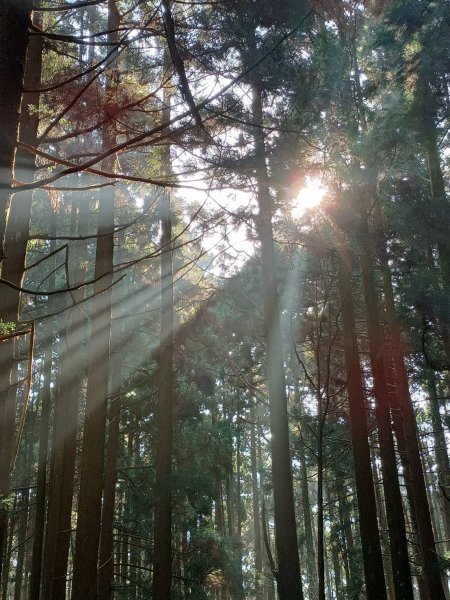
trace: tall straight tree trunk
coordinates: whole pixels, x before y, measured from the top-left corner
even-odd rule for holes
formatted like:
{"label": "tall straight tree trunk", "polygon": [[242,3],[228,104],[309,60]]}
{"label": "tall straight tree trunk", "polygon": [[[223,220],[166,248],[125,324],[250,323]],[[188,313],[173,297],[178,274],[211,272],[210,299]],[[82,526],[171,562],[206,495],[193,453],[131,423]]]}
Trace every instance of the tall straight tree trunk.
{"label": "tall straight tree trunk", "polygon": [[341,573],[342,567],[339,554],[340,543],[339,536],[335,528],[338,522],[338,517],[335,509],[334,498],[332,501],[333,492],[329,482],[327,486],[328,513],[330,522],[334,528],[331,532],[330,537],[330,541],[333,569],[333,574],[335,593],[334,597],[338,600],[342,597],[342,584]]}
{"label": "tall straight tree trunk", "polygon": [[[41,402],[41,413],[39,423],[39,443],[35,503],[35,512],[30,579],[29,594],[29,600],[39,600],[41,587],[41,578],[43,562],[43,548],[46,510],[47,466],[50,437],[50,424],[52,392],[51,390],[54,329],[53,323],[47,321],[45,328],[45,344],[43,360],[43,384],[39,394],[39,398]],[[55,273],[48,283],[50,291],[55,288]],[[52,311],[53,302],[49,301],[48,306],[48,312]],[[56,245],[54,241],[50,247],[53,251]],[[56,236],[56,230],[50,234]],[[57,265],[53,264],[52,268]]]}
{"label": "tall straight tree trunk", "polygon": [[277,271],[272,226],[272,215],[273,205],[269,185],[263,127],[262,90],[259,73],[255,75],[257,80],[252,87],[252,117],[255,124],[254,137],[258,208],[257,227],[262,256],[262,274],[264,318],[266,342],[266,367],[269,391],[272,469],[272,480],[274,500],[275,532],[275,542],[277,554],[277,587],[280,600],[303,600],[303,594],[300,570],[289,439],[289,430],[280,315],[276,275]]}
{"label": "tall straight tree trunk", "polygon": [[[321,391],[317,391],[318,417],[317,454],[317,555],[318,587],[318,600],[325,600],[325,556],[324,533],[324,467],[323,444],[325,417],[323,413],[323,402]],[[318,356],[316,360],[320,360]]]}
{"label": "tall straight tree trunk", "polygon": [[18,131],[20,107],[22,96],[26,54],[29,37],[29,29],[33,0],[0,0],[0,79],[2,83],[0,87],[0,113],[2,117],[2,134],[0,138],[0,260],[4,259],[4,249],[3,244],[5,233],[14,169],[15,151]]}
{"label": "tall straight tree trunk", "polygon": [[113,340],[117,344],[112,353],[113,368],[111,386],[111,402],[108,417],[108,436],[103,495],[99,569],[98,600],[110,600],[112,592],[112,584],[114,572],[114,558],[113,529],[115,506],[115,491],[117,476],[117,464],[120,446],[120,419],[122,403],[121,396],[123,353],[125,349],[119,342],[124,332],[123,327],[117,327]]}
{"label": "tall straight tree trunk", "polygon": [[261,528],[260,520],[261,516],[260,505],[260,498],[258,478],[257,449],[256,422],[256,416],[254,407],[251,408],[251,418],[252,422],[251,429],[250,452],[251,464],[252,490],[253,533],[254,541],[255,575],[255,595],[258,597],[261,593],[262,588],[261,584],[262,570],[262,551]]}
{"label": "tall straight tree trunk", "polygon": [[[54,397],[53,436],[50,471],[48,501],[48,515],[46,524],[42,581],[42,598],[64,599],[66,594],[67,567],[72,525],[72,502],[78,421],[78,409],[84,374],[83,339],[84,314],[74,307],[67,312],[59,347],[60,365]],[[85,272],[83,267],[85,242],[80,241],[69,247],[68,270],[70,274],[70,283],[79,284],[85,280]],[[72,235],[86,235],[89,207],[87,198],[79,201],[72,198],[70,231]],[[81,302],[84,297],[84,288],[75,291],[67,300],[69,307],[74,301]],[[51,235],[56,235],[56,217],[54,215]]]}
{"label": "tall straight tree trunk", "polygon": [[[166,190],[161,196],[160,209],[161,235],[161,271],[160,275],[161,289],[161,327],[160,331],[158,424],[156,454],[155,499],[155,527],[152,596],[155,600],[163,600],[170,598],[172,581],[172,467],[173,445],[173,366],[174,344],[173,267],[172,236],[172,217],[170,195]],[[163,118],[166,122],[170,122],[170,106],[171,90],[166,86],[164,94],[164,105]],[[167,177],[171,174],[170,144],[163,149],[162,162]],[[170,67],[170,55],[165,49],[164,66],[164,81]]]}
{"label": "tall straight tree trunk", "polygon": [[39,447],[35,503],[35,513],[32,554],[32,560],[30,580],[30,600],[39,600],[41,584],[41,577],[45,523],[46,503],[47,465],[49,442],[51,403],[52,350],[53,337],[50,327],[46,328],[47,334],[47,342],[44,353],[43,363],[44,363],[43,371],[44,383],[40,394],[41,404],[41,412],[39,426]]}
{"label": "tall straight tree trunk", "polygon": [[[300,479],[301,501],[305,538],[306,553],[307,557],[308,579],[310,594],[311,597],[317,597],[318,593],[318,588],[317,584],[318,580],[316,556],[314,541],[313,525],[312,524],[313,519],[311,509],[311,504],[309,491],[308,474],[306,459],[305,449],[303,445],[299,445],[298,452],[300,464]],[[296,394],[298,393],[298,389],[296,389]]]}
{"label": "tall straight tree trunk", "polygon": [[428,380],[429,404],[433,429],[434,451],[437,468],[438,483],[440,490],[439,496],[440,510],[443,522],[445,537],[448,545],[450,538],[450,503],[449,499],[450,491],[450,466],[447,446],[445,437],[445,433],[440,412],[440,407],[434,373],[429,373]]}
{"label": "tall straight tree trunk", "polygon": [[243,558],[242,553],[242,518],[241,501],[242,479],[242,452],[241,448],[242,444],[242,434],[240,426],[236,427],[236,503],[237,525],[235,539],[235,552],[237,556],[238,564],[238,570],[235,595],[237,600],[243,597],[243,581],[242,562]]}
{"label": "tall straight tree trunk", "polygon": [[409,475],[414,503],[414,512],[416,520],[417,532],[425,576],[427,583],[430,600],[443,600],[445,595],[442,583],[440,568],[433,531],[422,462],[415,414],[410,395],[408,378],[405,363],[405,350],[397,317],[391,274],[387,256],[381,208],[376,201],[375,206],[375,225],[377,229],[378,241],[377,245],[383,281],[383,287],[389,336],[391,340],[392,356],[395,372],[400,412],[403,425],[407,462],[409,466]]}
{"label": "tall straight tree trunk", "polygon": [[352,255],[345,239],[339,239],[338,244],[338,277],[342,308],[342,321],[344,350],[347,378],[347,387],[350,417],[350,429],[354,460],[356,490],[357,492],[359,520],[363,557],[367,600],[387,600],[380,540],[378,528],[376,503],[371,464],[362,376],[358,350],[353,303],[352,261]]}
{"label": "tall straight tree trunk", "polygon": [[389,536],[394,587],[396,600],[414,600],[408,552],[404,513],[399,481],[392,428],[385,359],[384,333],[381,327],[378,297],[375,283],[373,258],[368,238],[369,232],[364,206],[361,212],[362,237],[362,247],[360,259],[363,282],[363,289],[371,366],[375,399],[375,412],[377,424],[386,512]]}
{"label": "tall straight tree trunk", "polygon": [[[113,280],[114,248],[114,193],[108,188],[102,188],[99,199],[98,232],[95,266],[95,278],[100,278],[94,285],[93,309],[88,365],[88,375],[85,419],[81,457],[79,498],[75,548],[73,567],[72,600],[94,600],[97,596],[98,574],[98,558],[100,538],[106,420],[109,389],[109,369],[111,318],[111,284]],[[120,16],[115,0],[108,0],[108,42],[117,43]],[[116,120],[112,119],[104,126],[102,144],[103,150],[113,147],[116,140]],[[105,94],[111,103],[117,85],[118,72],[114,67],[107,76]],[[102,161],[102,170],[113,171],[115,158],[111,156]],[[106,109],[110,116],[114,115],[115,107],[110,103]]]}
{"label": "tall straight tree trunk", "polygon": [[[72,537],[72,509],[77,445],[78,411],[85,370],[83,342],[83,333],[85,320],[82,311],[75,307],[68,312],[65,330],[65,341],[62,351],[58,412],[58,419],[55,425],[61,429],[62,442],[60,489],[58,494],[59,502],[56,537],[55,542],[54,569],[52,587],[52,600],[63,600],[66,596],[67,573],[70,545]],[[79,236],[87,233],[89,204],[87,198],[79,201],[72,200],[72,231],[77,231]],[[86,274],[82,264],[85,254],[85,242],[80,241],[75,244],[69,264],[74,284],[80,284],[85,280]],[[69,301],[82,302],[85,292],[83,288],[75,291]]]}
{"label": "tall straight tree trunk", "polygon": [[14,596],[14,600],[20,600],[23,589],[23,585],[25,561],[25,557],[27,533],[27,527],[29,507],[29,499],[30,491],[28,486],[22,492],[22,497],[20,505],[19,532],[18,531],[17,542],[18,549],[15,569],[16,573],[15,577]]}
{"label": "tall straight tree trunk", "polygon": [[[445,182],[442,169],[438,143],[438,134],[435,123],[436,117],[436,101],[427,79],[426,74],[422,73],[419,77],[418,88],[418,92],[421,96],[422,102],[422,118],[420,122],[420,129],[422,145],[426,156],[429,176],[431,197],[435,200],[437,204],[448,203],[445,186]],[[440,231],[437,240],[437,245],[439,256],[439,261],[443,284],[447,289],[450,284],[450,245],[448,240],[447,231]],[[444,328],[445,343],[447,353],[450,351],[449,328],[447,323]]]}
{"label": "tall straight tree trunk", "polygon": [[[29,224],[31,212],[32,191],[16,194],[13,198],[9,214],[7,229],[2,221],[5,211],[2,198],[5,193],[9,199],[9,190],[1,187],[5,182],[4,164],[6,147],[10,143],[9,136],[13,135],[9,129],[12,124],[11,106],[5,107],[4,102],[13,102],[13,97],[8,95],[7,88],[18,83],[22,89],[22,65],[15,64],[12,71],[2,71],[5,66],[2,62],[3,44],[13,44],[7,51],[14,53],[13,60],[17,63],[20,58],[21,49],[14,38],[14,31],[3,32],[3,26],[14,27],[13,23],[2,20],[14,17],[17,26],[19,19],[26,19],[24,34],[27,36],[29,12],[26,2],[18,2],[16,8],[12,6],[11,0],[0,1],[0,81],[8,81],[8,85],[2,85],[0,89],[0,111],[4,125],[0,140],[0,255],[4,248],[7,256],[3,260],[1,270],[2,278],[20,286],[23,277],[29,233]],[[0,496],[8,493],[9,483],[9,474],[13,445],[13,433],[16,402],[15,391],[11,386],[13,366],[14,342],[0,343],[0,438],[4,441],[0,446]],[[28,94],[22,105],[20,120],[19,137],[23,142],[35,146],[39,122],[39,94]],[[27,65],[25,71],[25,85],[34,88],[39,87],[41,75],[43,39],[36,36],[29,45]],[[0,318],[6,323],[17,323],[19,316],[20,293],[6,286],[0,286]],[[17,162],[17,171],[16,176],[20,179],[32,179],[35,171],[35,157],[28,154],[19,154]],[[0,556],[4,545],[4,537],[6,530],[6,512],[0,510]],[[14,152],[17,134],[17,122],[14,115],[14,134],[12,150]],[[16,82],[7,78],[14,75],[19,78]],[[18,104],[14,110],[19,117]],[[28,16],[21,14],[28,9]]]}

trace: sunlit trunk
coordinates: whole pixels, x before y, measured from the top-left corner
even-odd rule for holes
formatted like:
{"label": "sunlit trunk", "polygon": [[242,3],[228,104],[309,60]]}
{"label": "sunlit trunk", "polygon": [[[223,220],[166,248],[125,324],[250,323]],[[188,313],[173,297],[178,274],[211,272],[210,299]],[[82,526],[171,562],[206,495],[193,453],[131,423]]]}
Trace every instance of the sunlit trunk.
{"label": "sunlit trunk", "polygon": [[[98,557],[100,538],[101,510],[103,483],[104,455],[107,406],[109,391],[109,370],[111,315],[111,285],[113,280],[114,248],[114,192],[107,187],[100,190],[95,267],[95,279],[99,278],[94,285],[93,313],[88,362],[88,374],[85,419],[81,457],[77,528],[73,566],[72,600],[94,600],[97,596],[98,572]],[[116,43],[118,38],[117,30],[120,24],[120,17],[115,0],[108,0],[108,38],[111,43]],[[115,120],[113,118],[104,126],[102,144],[104,150],[114,147],[116,141]],[[118,72],[114,66],[108,75],[106,83],[106,98],[113,98],[117,84]],[[114,170],[115,157],[111,156],[102,161],[102,169],[108,171]],[[115,109],[114,105],[108,105],[109,116],[113,117]]]}
{"label": "sunlit trunk", "polygon": [[266,341],[266,367],[270,404],[271,449],[272,463],[272,478],[274,502],[275,528],[275,542],[277,554],[277,587],[280,600],[303,600],[303,595],[299,561],[291,461],[289,442],[289,428],[280,316],[276,275],[277,271],[272,226],[272,214],[273,206],[268,178],[264,138],[262,100],[261,83],[254,83],[252,91],[252,120],[257,126],[254,135],[258,207],[257,228],[261,247],[264,320]]}

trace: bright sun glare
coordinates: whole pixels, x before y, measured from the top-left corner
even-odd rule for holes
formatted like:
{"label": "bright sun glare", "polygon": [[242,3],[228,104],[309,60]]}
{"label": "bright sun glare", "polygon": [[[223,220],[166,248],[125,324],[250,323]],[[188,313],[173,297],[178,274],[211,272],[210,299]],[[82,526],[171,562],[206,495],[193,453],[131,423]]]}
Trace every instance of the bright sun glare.
{"label": "bright sun glare", "polygon": [[328,188],[323,183],[320,178],[316,178],[308,176],[306,179],[306,184],[299,192],[294,202],[292,213],[293,218],[296,219],[302,217],[309,209],[316,208],[321,203],[328,191]]}

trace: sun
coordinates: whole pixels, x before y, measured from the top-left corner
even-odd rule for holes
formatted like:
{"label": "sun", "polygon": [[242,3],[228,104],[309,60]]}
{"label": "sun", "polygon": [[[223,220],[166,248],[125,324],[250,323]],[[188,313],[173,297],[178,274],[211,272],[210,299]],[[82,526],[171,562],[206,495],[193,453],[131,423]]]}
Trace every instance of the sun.
{"label": "sun", "polygon": [[315,177],[307,176],[305,185],[299,192],[294,202],[291,213],[294,219],[300,218],[309,210],[318,207],[328,192],[328,188],[323,183],[321,179]]}

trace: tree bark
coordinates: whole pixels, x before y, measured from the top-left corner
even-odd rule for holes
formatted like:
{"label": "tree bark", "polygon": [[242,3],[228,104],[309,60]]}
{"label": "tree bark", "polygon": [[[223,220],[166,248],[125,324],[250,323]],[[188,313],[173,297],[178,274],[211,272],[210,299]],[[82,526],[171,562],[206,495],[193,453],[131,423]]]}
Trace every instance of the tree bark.
{"label": "tree bark", "polygon": [[362,246],[360,260],[363,279],[363,289],[371,366],[375,399],[375,411],[380,449],[381,465],[388,528],[395,595],[397,600],[414,600],[408,552],[404,513],[399,483],[396,457],[392,429],[389,398],[386,373],[384,335],[380,323],[380,311],[374,276],[374,267],[372,255],[372,250],[369,245],[369,230],[364,206],[361,211],[362,238]]}
{"label": "tree bark", "polygon": [[358,503],[359,519],[362,546],[367,600],[387,600],[380,540],[378,528],[376,504],[371,464],[362,376],[357,343],[353,302],[352,266],[353,262],[351,252],[345,239],[338,239],[338,277],[342,308],[342,321],[344,350],[347,378],[347,388],[349,404],[351,437],[354,457],[355,479]]}
{"label": "tree bark", "polygon": [[[16,142],[18,120],[23,66],[16,63],[12,71],[3,71],[5,67],[3,61],[12,59],[4,56],[0,59],[0,81],[11,81],[3,77],[12,77],[14,72],[19,82],[11,82],[12,88],[17,83],[20,87],[19,100],[14,111],[14,133],[10,130],[12,117],[11,113],[12,107],[4,104],[13,101],[13,92],[6,89],[11,86],[2,86],[0,93],[0,113],[4,122],[4,128],[1,136],[0,147],[0,256],[5,248],[6,255],[3,259],[1,273],[3,278],[17,285],[21,285],[24,269],[29,231],[32,197],[31,191],[18,194],[14,197],[10,208],[7,229],[4,217],[6,208],[2,203],[5,198],[9,199],[9,191],[1,185],[5,183],[4,161],[7,152],[6,148],[11,141],[13,156]],[[10,440],[0,445],[0,496],[9,492],[9,473],[13,447],[13,433],[16,402],[15,391],[12,385],[14,341],[0,343],[0,436],[2,440]],[[12,61],[20,61],[21,48],[17,48],[17,40],[12,41],[15,31],[4,32],[3,27],[19,27],[18,21],[25,19],[25,31],[24,35],[28,36],[28,21],[30,12],[25,3],[18,3],[17,7],[13,7],[9,0],[2,0],[0,4],[0,58],[2,53],[3,44],[12,43],[9,53],[14,52]],[[30,94],[22,104],[19,135],[21,140],[28,144],[36,145],[39,118],[38,114],[39,102],[39,94]],[[41,77],[43,39],[35,38],[29,46],[24,78],[27,86],[38,87]],[[0,286],[0,318],[5,323],[17,323],[19,318],[20,293],[7,286]],[[33,155],[19,155],[18,164],[18,177],[32,178],[35,171],[35,160]],[[0,554],[4,544],[5,524],[6,514],[0,510]],[[28,9],[28,16],[21,14]],[[15,24],[7,19],[14,19]],[[8,139],[13,135],[13,140]]]}
{"label": "tree bark", "polygon": [[[162,192],[160,207],[161,239],[162,252],[161,257],[161,319],[159,361],[159,385],[158,426],[156,456],[155,497],[155,530],[152,591],[154,600],[164,600],[171,596],[172,574],[172,469],[173,447],[173,386],[174,380],[173,367],[174,345],[173,266],[172,239],[172,218],[170,192]],[[170,122],[170,106],[171,90],[166,86],[164,94],[164,105],[163,118],[166,122]],[[167,175],[171,172],[170,144],[163,149],[162,163]],[[166,49],[164,61],[165,68],[164,79],[170,67],[170,59]]]}
{"label": "tree bark", "polygon": [[439,489],[440,510],[443,522],[445,537],[448,545],[450,538],[450,465],[444,429],[440,412],[440,407],[436,385],[436,381],[433,373],[429,373],[428,379],[429,402],[433,431],[435,460],[437,467],[437,474]]}
{"label": "tree bark", "polygon": [[256,125],[254,135],[258,208],[257,229],[261,247],[264,320],[266,341],[266,368],[269,392],[272,466],[272,478],[274,501],[275,529],[275,541],[277,553],[277,587],[280,600],[303,600],[303,594],[300,570],[294,501],[291,461],[289,442],[289,429],[279,302],[276,277],[276,264],[272,225],[272,200],[269,186],[263,128],[262,91],[261,85],[258,81],[252,85],[252,113],[253,121]]}
{"label": "tree bark", "polygon": [[2,117],[2,134],[0,138],[0,261],[5,257],[3,243],[4,239],[12,185],[14,174],[15,151],[18,132],[20,107],[22,96],[26,54],[29,37],[29,26],[33,4],[32,0],[0,0],[0,80],[2,84],[0,88],[0,113]]}
{"label": "tree bark", "polygon": [[[99,569],[98,600],[110,600],[112,592],[112,584],[114,572],[114,559],[113,530],[115,506],[115,491],[117,476],[117,464],[120,446],[120,421],[122,402],[121,398],[122,372],[122,360],[123,347],[118,347],[112,356],[113,366],[111,389],[112,395],[108,418],[108,436],[104,483],[102,512]],[[118,342],[124,332],[121,326],[113,337]]]}
{"label": "tree bark", "polygon": [[443,600],[445,597],[431,519],[420,449],[416,420],[409,390],[409,384],[404,360],[405,351],[397,316],[391,275],[386,248],[381,208],[376,201],[375,206],[375,225],[378,230],[378,255],[381,267],[387,319],[387,327],[392,347],[392,356],[395,372],[400,414],[403,425],[407,462],[409,467],[409,475],[414,503],[414,512],[416,520],[417,532],[424,571],[427,582],[430,600]]}
{"label": "tree bark", "polygon": [[262,550],[261,529],[260,520],[261,516],[260,512],[260,500],[258,478],[257,449],[256,426],[256,415],[253,406],[251,412],[251,418],[252,422],[251,429],[250,451],[252,486],[252,501],[253,523],[254,550],[255,568],[255,594],[257,598],[260,594],[262,588],[261,584],[262,572]]}
{"label": "tree bark", "polygon": [[[95,600],[97,595],[98,575],[98,555],[100,538],[106,420],[109,389],[109,368],[111,317],[111,284],[113,280],[114,248],[114,193],[108,188],[102,188],[99,199],[98,232],[95,265],[95,278],[101,278],[94,285],[93,314],[88,362],[88,374],[85,421],[81,454],[80,485],[72,586],[72,600]],[[115,0],[108,0],[108,41],[116,44],[118,36],[117,30],[120,25],[120,17]],[[112,118],[104,127],[102,145],[104,150],[114,146],[116,138],[115,122]],[[106,98],[113,99],[118,75],[115,67],[108,75],[106,83]],[[115,157],[111,156],[102,162],[102,170],[112,171],[114,167]],[[112,105],[108,105],[106,110],[113,116],[116,108]]]}

